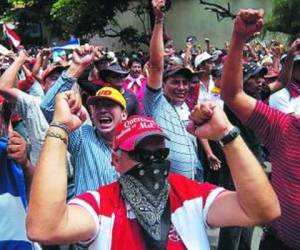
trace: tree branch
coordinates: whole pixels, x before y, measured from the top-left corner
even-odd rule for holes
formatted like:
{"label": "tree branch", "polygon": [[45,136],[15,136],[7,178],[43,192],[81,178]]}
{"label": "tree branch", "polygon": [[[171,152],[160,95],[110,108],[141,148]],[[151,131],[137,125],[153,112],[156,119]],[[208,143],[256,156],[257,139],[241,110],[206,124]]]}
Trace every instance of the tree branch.
{"label": "tree branch", "polygon": [[212,3],[202,0],[200,0],[200,4],[208,6],[209,7],[205,7],[205,10],[208,10],[216,13],[217,19],[219,22],[223,20],[224,18],[228,18],[235,19],[236,15],[231,12],[230,4],[228,1],[227,8],[227,9],[224,7],[218,4]]}

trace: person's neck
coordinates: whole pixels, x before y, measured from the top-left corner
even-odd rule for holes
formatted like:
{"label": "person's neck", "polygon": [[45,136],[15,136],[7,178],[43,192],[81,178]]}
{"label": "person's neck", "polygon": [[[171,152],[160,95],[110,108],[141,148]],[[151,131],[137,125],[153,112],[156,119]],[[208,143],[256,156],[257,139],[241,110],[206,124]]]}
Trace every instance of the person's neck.
{"label": "person's neck", "polygon": [[185,102],[173,102],[173,105],[177,107],[181,107],[184,103]]}
{"label": "person's neck", "polygon": [[210,79],[210,74],[206,73],[204,73],[201,77],[201,82],[206,86],[204,87],[208,88]]}
{"label": "person's neck", "polygon": [[202,74],[204,75],[201,76],[201,81],[203,81],[208,82],[210,79],[210,74],[206,72]]}
{"label": "person's neck", "polygon": [[101,137],[102,138],[103,138],[107,145],[109,145],[111,148],[113,144],[114,132],[107,133],[103,134],[105,133],[101,133],[96,129],[97,136]]}
{"label": "person's neck", "polygon": [[140,75],[134,75],[130,74],[131,78],[134,79],[138,79]]}

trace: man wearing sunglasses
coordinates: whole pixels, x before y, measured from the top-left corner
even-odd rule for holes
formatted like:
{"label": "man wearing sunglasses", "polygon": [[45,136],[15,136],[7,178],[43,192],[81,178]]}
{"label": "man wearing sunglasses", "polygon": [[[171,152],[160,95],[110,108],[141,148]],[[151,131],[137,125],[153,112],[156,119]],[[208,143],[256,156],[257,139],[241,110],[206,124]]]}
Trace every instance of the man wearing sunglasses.
{"label": "man wearing sunglasses", "polygon": [[[169,173],[170,165],[166,143],[167,137],[157,124],[151,118],[143,116],[133,116],[117,126],[113,146],[112,161],[116,169],[121,175],[118,181],[100,188],[80,195],[66,204],[66,168],[65,157],[68,139],[68,134],[64,128],[50,126],[35,174],[32,185],[27,223],[28,237],[33,240],[49,244],[53,243],[64,244],[80,241],[84,244],[90,244],[90,249],[121,249],[142,250],[147,249],[192,250],[209,249],[209,244],[205,229],[209,227],[230,226],[247,226],[263,223],[277,218],[280,214],[278,200],[258,162],[246,146],[236,129],[230,123],[221,109],[212,103],[206,103],[196,108],[191,115],[192,121],[189,126],[189,131],[198,137],[221,141],[236,187],[236,191],[228,191],[207,183],[199,183],[177,174]],[[53,121],[65,126],[71,131],[76,130],[86,118],[78,101],[79,96],[71,91],[58,94]]]}

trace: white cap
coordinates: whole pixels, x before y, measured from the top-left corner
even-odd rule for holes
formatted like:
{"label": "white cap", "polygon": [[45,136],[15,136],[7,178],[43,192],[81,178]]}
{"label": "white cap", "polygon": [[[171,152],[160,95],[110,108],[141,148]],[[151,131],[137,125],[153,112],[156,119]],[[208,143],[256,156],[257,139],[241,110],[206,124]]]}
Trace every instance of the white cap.
{"label": "white cap", "polygon": [[212,61],[215,61],[219,59],[219,56],[223,54],[224,53],[220,50],[215,50],[212,54],[212,59],[211,57]]}
{"label": "white cap", "polygon": [[114,52],[112,51],[108,51],[106,55],[109,60],[110,60],[110,64],[112,64],[117,63],[117,59],[118,60]]}
{"label": "white cap", "polygon": [[203,53],[199,55],[195,58],[195,62],[194,65],[195,63],[195,68],[196,68],[203,62],[213,57],[209,54],[210,53],[204,52]]}

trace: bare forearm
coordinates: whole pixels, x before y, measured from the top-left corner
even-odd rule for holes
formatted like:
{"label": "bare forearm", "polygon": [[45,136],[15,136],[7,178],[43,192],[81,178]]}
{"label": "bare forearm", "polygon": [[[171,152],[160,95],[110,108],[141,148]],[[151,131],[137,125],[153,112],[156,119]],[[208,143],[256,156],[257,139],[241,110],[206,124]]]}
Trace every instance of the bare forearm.
{"label": "bare forearm", "polygon": [[13,87],[16,79],[16,77],[22,66],[24,62],[24,61],[19,58],[17,58],[13,63],[3,74],[0,79],[0,90],[3,91],[6,89],[9,89]]}
{"label": "bare forearm", "polygon": [[[47,230],[48,232],[55,229],[62,222],[66,212],[66,204],[65,206],[66,199],[67,187],[66,164],[66,157],[67,147],[63,141],[57,138],[50,137],[46,137],[44,145],[37,164],[31,187],[31,193],[29,203],[29,209],[27,221],[27,225],[43,225],[43,230]],[[62,129],[56,128],[50,128],[48,131],[67,137],[66,133]]]}
{"label": "bare forearm", "polygon": [[45,56],[45,58],[43,58],[42,69],[45,70],[46,70],[49,64],[49,56]]}
{"label": "bare forearm", "polygon": [[273,58],[273,68],[278,71],[280,70],[280,55],[276,56]]}
{"label": "bare forearm", "polygon": [[250,45],[249,49],[251,56],[252,57],[254,61],[258,61],[259,59],[253,47],[251,46]]}
{"label": "bare forearm", "polygon": [[231,41],[228,55],[225,62],[222,77],[222,91],[221,93],[222,97],[225,101],[229,101],[235,97],[238,93],[243,91],[243,83],[242,60],[242,53],[245,42],[246,41],[237,36],[233,35]]}
{"label": "bare forearm", "polygon": [[70,77],[77,78],[81,75],[86,68],[87,67],[83,67],[74,63],[73,62],[69,68],[68,68],[67,72]]}
{"label": "bare forearm", "polygon": [[222,83],[221,94],[222,98],[232,111],[237,115],[239,119],[243,122],[247,121],[253,112],[255,108],[256,104],[256,100],[245,93],[243,89],[243,76],[242,53],[245,42],[244,38],[233,34],[231,42],[230,47],[229,53],[225,63],[222,78]]}
{"label": "bare forearm", "polygon": [[200,139],[201,144],[206,154],[208,155],[212,154],[212,152],[211,148],[207,139]]}
{"label": "bare forearm", "polygon": [[279,80],[282,88],[286,86],[291,80],[293,69],[293,65],[294,55],[288,53],[286,59],[286,60],[282,69],[279,76]]}
{"label": "bare forearm", "polygon": [[191,65],[191,49],[189,48],[187,48],[186,51],[184,58],[184,66],[187,67]]}
{"label": "bare forearm", "polygon": [[259,222],[264,221],[269,221],[279,214],[279,205],[277,197],[260,165],[257,160],[248,148],[240,136],[224,147],[224,151],[229,168],[235,184],[239,203],[242,208],[249,218]]}
{"label": "bare forearm", "polygon": [[148,83],[151,87],[156,89],[161,87],[162,82],[162,78],[164,59],[164,54],[163,33],[163,22],[161,21],[162,22],[155,23],[152,36],[150,43],[150,49],[149,70],[149,76]]}
{"label": "bare forearm", "polygon": [[32,74],[33,76],[37,76],[43,63],[43,60],[42,55],[38,55],[37,58],[37,59],[32,69]]}
{"label": "bare forearm", "polygon": [[27,194],[29,198],[30,190],[31,185],[34,172],[34,167],[30,160],[27,159],[26,163],[22,164],[23,169],[25,178],[27,193]]}
{"label": "bare forearm", "polygon": [[24,72],[26,77],[30,76],[31,75],[32,75],[31,71],[25,66],[25,64],[22,65],[22,69]]}

